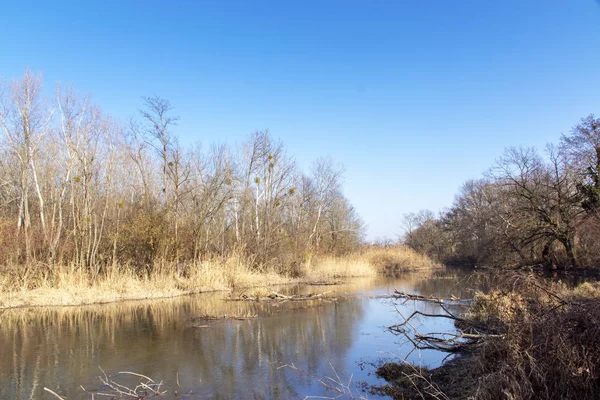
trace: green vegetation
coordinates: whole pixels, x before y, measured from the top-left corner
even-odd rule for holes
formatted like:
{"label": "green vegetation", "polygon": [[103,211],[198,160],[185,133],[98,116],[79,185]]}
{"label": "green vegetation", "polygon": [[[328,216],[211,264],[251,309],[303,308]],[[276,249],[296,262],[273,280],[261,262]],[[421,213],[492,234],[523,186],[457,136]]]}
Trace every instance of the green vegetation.
{"label": "green vegetation", "polygon": [[485,174],[483,179],[465,182],[451,208],[436,218],[431,211],[405,215],[406,234],[404,242],[413,248],[447,264],[510,266],[531,266],[538,265],[550,268],[598,267],[600,263],[600,132],[600,119],[590,115],[573,128],[569,134],[563,135],[558,145],[547,145],[544,158],[533,148],[509,148]]}

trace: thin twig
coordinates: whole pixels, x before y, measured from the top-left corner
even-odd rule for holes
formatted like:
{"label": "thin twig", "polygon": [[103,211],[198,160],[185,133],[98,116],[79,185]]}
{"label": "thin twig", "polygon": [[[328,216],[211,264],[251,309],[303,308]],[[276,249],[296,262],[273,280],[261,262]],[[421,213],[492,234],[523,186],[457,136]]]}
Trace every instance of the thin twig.
{"label": "thin twig", "polygon": [[44,390],[50,393],[60,400],[67,400],[67,399],[62,397],[50,389],[46,387],[44,387]]}

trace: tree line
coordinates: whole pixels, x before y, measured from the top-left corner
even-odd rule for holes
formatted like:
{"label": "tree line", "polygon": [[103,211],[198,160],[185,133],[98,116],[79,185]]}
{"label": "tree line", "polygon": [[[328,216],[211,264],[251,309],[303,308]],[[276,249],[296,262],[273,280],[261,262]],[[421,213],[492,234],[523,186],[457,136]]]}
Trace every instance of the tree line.
{"label": "tree line", "polygon": [[406,214],[404,218],[406,244],[446,263],[477,265],[482,264],[504,266],[542,265],[549,268],[598,267],[600,263],[600,120],[592,114],[583,119],[567,134],[562,135],[558,144],[548,144],[542,153],[533,148],[508,148],[504,153],[481,178],[464,183],[455,197],[453,205],[436,216],[430,211]]}
{"label": "tree line", "polygon": [[1,83],[0,91],[0,263],[6,265],[44,266],[69,265],[98,274],[108,265],[126,265],[139,272],[149,272],[161,263],[185,264],[213,256],[241,252],[257,267],[268,265],[287,269],[314,253],[346,253],[362,243],[364,224],[342,192],[343,170],[329,159],[318,158],[307,173],[301,171],[282,143],[265,131],[254,132],[242,144],[232,147],[221,144],[203,150],[198,146],[182,146],[177,135],[178,118],[169,100],[155,96],[142,99],[139,112],[129,121],[122,122],[102,111],[90,98],[58,85],[53,96],[43,95],[41,75],[27,70],[22,77]]}

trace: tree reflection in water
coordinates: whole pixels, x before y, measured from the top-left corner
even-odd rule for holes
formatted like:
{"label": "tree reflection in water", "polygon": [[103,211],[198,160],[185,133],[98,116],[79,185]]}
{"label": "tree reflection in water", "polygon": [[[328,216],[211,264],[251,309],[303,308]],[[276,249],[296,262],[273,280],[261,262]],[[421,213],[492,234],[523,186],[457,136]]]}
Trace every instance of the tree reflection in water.
{"label": "tree reflection in water", "polygon": [[[182,392],[191,390],[194,398],[294,398],[325,393],[323,387],[308,376],[278,366],[277,362],[293,364],[314,376],[332,375],[332,367],[344,378],[358,371],[356,361],[364,357],[378,358],[377,350],[405,352],[383,328],[395,318],[389,300],[362,298],[341,298],[336,302],[291,302],[280,304],[224,301],[224,293],[150,301],[55,309],[6,310],[0,316],[0,398],[20,399],[33,398],[51,398],[43,390],[45,385],[71,400],[90,397],[79,386],[94,390],[100,387],[98,366],[110,373],[133,371],[165,382],[165,387],[171,394],[179,381]],[[431,278],[421,272],[392,280],[381,278],[356,280],[335,289],[338,293],[389,294],[396,288],[410,291]],[[258,315],[257,319],[208,321],[206,329],[190,327],[189,319],[201,315]],[[316,287],[291,287],[277,289],[289,293],[320,291]],[[434,290],[449,290],[457,279],[440,279]],[[406,311],[414,308],[416,304],[404,304]]]}

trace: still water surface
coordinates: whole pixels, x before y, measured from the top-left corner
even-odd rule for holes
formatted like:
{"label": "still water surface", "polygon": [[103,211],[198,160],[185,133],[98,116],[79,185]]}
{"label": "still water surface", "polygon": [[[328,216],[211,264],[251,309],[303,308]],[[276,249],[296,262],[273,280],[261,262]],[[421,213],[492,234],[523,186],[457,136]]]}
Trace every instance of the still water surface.
{"label": "still water surface", "polygon": [[[293,399],[313,395],[330,396],[334,395],[309,376],[288,368],[281,368],[281,364],[291,364],[312,375],[320,377],[339,375],[345,383],[352,379],[351,387],[355,395],[361,395],[360,382],[383,384],[375,375],[372,363],[409,355],[408,361],[432,367],[439,365],[446,355],[431,351],[411,351],[413,347],[384,328],[401,321],[393,304],[406,316],[417,309],[431,313],[439,312],[437,304],[411,301],[404,303],[381,297],[398,290],[422,295],[471,297],[473,285],[468,272],[449,270],[405,273],[396,278],[349,279],[339,286],[283,286],[275,290],[288,294],[332,291],[339,301],[313,300],[309,302],[266,303],[227,301],[228,293],[213,293],[168,299],[66,308],[24,309],[0,311],[0,399],[56,399],[42,388],[48,387],[70,400],[92,398],[80,386],[92,391],[103,389],[99,379],[103,369],[109,375],[124,371],[133,371],[163,382],[170,394],[176,389],[184,395],[177,398],[206,399]],[[439,318],[419,321],[421,332],[454,330],[451,321]],[[190,321],[201,315],[258,316],[247,320]],[[118,382],[134,384],[125,376]]]}

